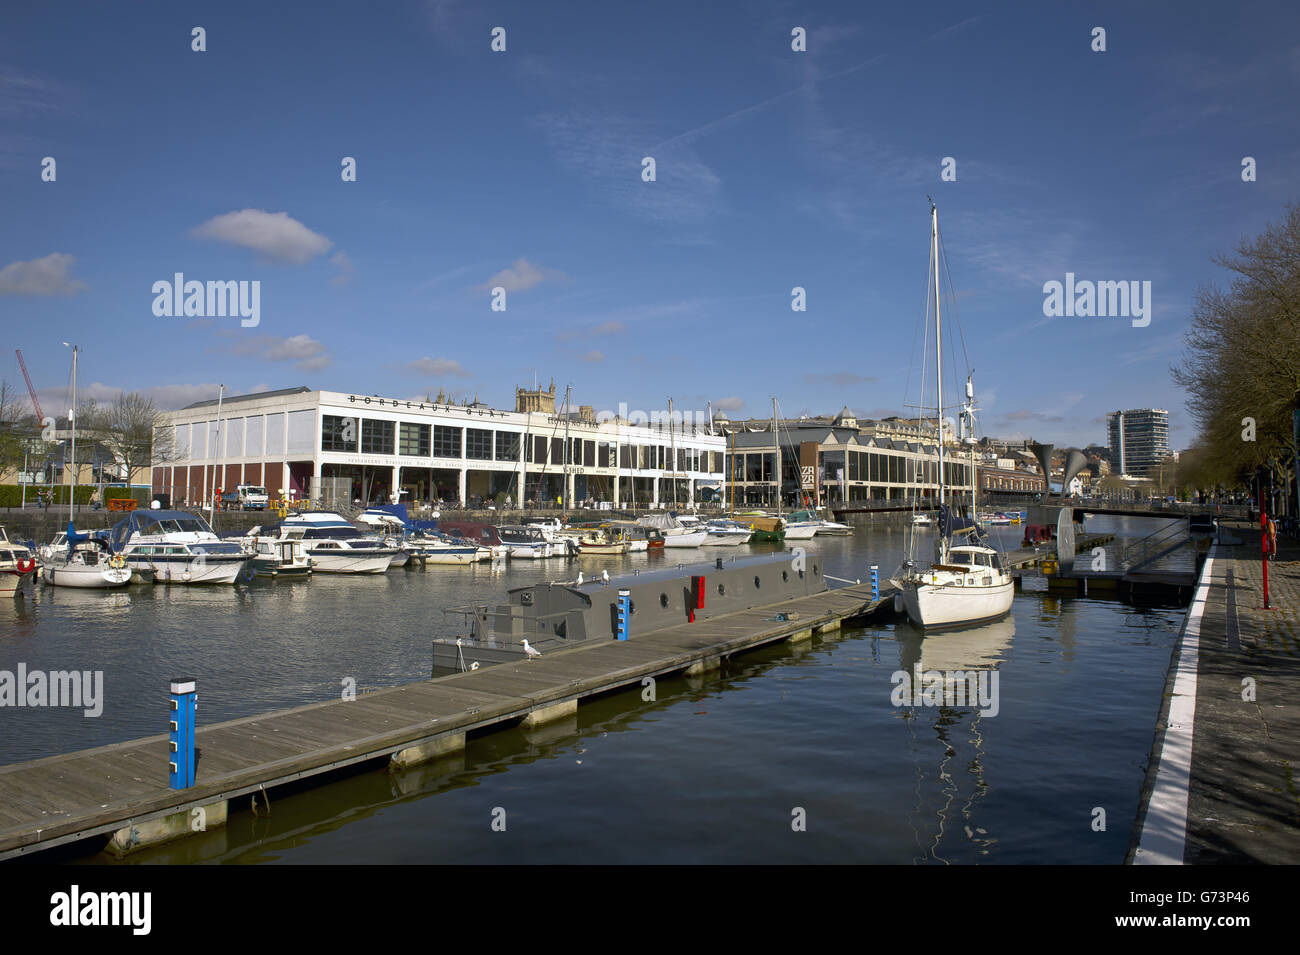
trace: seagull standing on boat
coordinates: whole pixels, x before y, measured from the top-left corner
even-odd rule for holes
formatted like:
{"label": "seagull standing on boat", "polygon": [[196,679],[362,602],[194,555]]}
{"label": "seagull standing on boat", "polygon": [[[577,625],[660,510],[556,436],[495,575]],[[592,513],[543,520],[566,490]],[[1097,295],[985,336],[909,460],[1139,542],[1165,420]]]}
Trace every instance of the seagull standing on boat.
{"label": "seagull standing on boat", "polygon": [[541,656],[541,653],[530,645],[525,638],[522,642],[527,658],[530,659]]}

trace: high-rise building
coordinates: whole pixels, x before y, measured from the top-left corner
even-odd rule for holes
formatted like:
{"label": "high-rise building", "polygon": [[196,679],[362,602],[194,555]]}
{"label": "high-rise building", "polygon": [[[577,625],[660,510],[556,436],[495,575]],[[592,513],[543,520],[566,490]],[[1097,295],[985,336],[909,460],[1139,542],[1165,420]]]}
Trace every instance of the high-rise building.
{"label": "high-rise building", "polygon": [[1125,411],[1117,411],[1107,416],[1110,464],[1114,473],[1136,476],[1149,476],[1158,469],[1160,462],[1169,455],[1168,426],[1168,411],[1161,409],[1132,409]]}

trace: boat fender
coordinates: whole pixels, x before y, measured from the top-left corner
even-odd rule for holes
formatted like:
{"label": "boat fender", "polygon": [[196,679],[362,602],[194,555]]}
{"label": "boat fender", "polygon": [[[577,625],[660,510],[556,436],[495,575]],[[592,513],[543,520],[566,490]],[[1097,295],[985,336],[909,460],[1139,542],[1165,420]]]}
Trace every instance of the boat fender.
{"label": "boat fender", "polygon": [[16,564],[16,568],[19,574],[24,574],[31,573],[35,568],[35,560],[29,557],[19,559]]}
{"label": "boat fender", "polygon": [[109,566],[115,569],[120,569],[126,565],[125,559],[119,554],[115,554],[109,558],[108,562]]}

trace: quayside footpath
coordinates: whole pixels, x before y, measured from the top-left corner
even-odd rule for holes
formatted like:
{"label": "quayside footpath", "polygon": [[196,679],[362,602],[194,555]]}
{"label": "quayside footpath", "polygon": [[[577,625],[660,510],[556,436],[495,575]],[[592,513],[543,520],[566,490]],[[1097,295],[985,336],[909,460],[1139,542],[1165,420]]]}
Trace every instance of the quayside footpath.
{"label": "quayside footpath", "polygon": [[[1294,864],[1300,861],[1300,603],[1300,542],[1279,535],[1277,556],[1268,563],[1269,609],[1264,608],[1263,568],[1259,528],[1239,521],[1222,523],[1212,557],[1203,572],[1174,661],[1130,857],[1135,862],[1203,864]],[[1187,704],[1194,693],[1194,712]]]}

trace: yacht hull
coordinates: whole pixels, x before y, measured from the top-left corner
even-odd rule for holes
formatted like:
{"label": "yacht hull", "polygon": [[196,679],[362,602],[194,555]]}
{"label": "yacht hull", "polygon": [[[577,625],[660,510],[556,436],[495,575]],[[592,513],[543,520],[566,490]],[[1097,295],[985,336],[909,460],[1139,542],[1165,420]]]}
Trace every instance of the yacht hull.
{"label": "yacht hull", "polygon": [[954,583],[933,583],[913,580],[903,583],[902,596],[908,617],[915,625],[927,629],[934,629],[966,626],[998,619],[1010,611],[1014,596],[1014,580],[988,586],[959,586]]}
{"label": "yacht hull", "polygon": [[130,567],[93,566],[73,565],[64,566],[48,565],[42,569],[41,578],[44,583],[55,586],[88,589],[103,589],[127,586],[131,582],[132,571]]}

